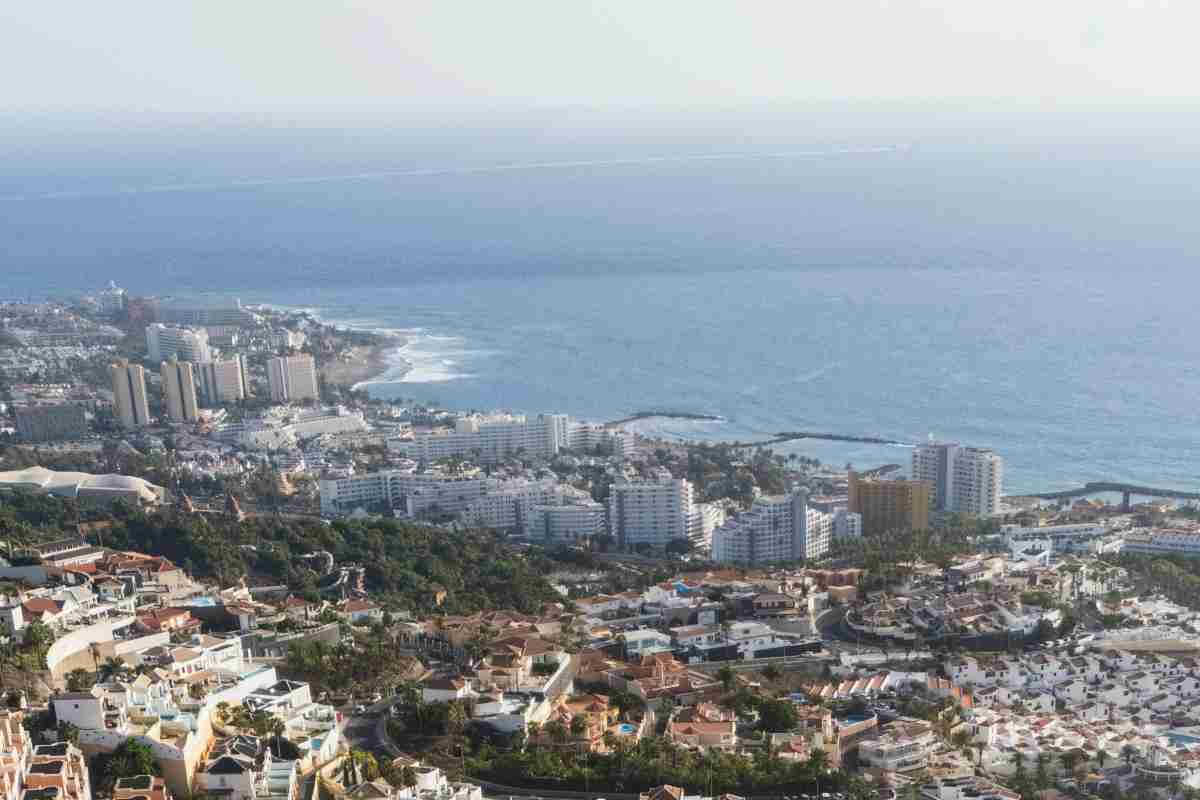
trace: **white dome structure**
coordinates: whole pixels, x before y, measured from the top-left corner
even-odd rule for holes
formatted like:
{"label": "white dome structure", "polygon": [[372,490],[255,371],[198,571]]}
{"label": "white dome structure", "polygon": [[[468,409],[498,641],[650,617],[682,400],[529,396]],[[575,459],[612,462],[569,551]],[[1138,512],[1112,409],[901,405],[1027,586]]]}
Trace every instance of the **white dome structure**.
{"label": "white dome structure", "polygon": [[33,466],[25,469],[0,473],[0,490],[18,490],[35,491],[62,497],[76,498],[82,502],[104,504],[121,499],[136,505],[160,505],[165,501],[166,489],[139,478],[115,474],[95,475],[88,473],[50,470],[40,466]]}

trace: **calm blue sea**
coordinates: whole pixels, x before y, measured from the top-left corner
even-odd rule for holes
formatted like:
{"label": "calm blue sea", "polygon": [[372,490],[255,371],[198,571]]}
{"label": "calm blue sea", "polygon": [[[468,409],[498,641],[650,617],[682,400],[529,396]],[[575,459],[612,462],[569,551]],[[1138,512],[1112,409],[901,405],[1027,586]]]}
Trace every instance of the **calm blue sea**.
{"label": "calm blue sea", "polygon": [[[330,321],[407,331],[411,343],[398,355],[414,366],[400,381],[372,384],[372,393],[435,400],[459,408],[559,411],[596,420],[657,407],[720,415],[724,422],[646,422],[646,432],[709,439],[746,439],[797,428],[918,440],[930,435],[995,448],[1006,457],[1008,491],[1053,489],[1104,478],[1200,490],[1200,344],[1196,321],[1200,139],[1194,119],[1130,126],[1126,118],[1031,120],[968,117],[951,119],[777,118],[631,121],[551,113],[544,117],[442,122],[194,120],[9,120],[0,137],[0,296],[59,294],[95,288],[113,278],[136,293],[227,291],[250,301],[311,308]],[[801,442],[790,448],[838,464],[907,463],[904,448]]]}

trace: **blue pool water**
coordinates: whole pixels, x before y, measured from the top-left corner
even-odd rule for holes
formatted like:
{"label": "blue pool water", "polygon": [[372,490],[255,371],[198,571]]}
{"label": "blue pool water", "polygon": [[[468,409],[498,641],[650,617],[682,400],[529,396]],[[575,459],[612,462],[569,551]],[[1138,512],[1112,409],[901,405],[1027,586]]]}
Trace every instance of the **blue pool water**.
{"label": "blue pool water", "polygon": [[623,735],[632,735],[636,733],[637,729],[634,725],[627,723],[621,723],[618,727],[619,733]]}
{"label": "blue pool water", "polygon": [[1173,745],[1180,746],[1189,747],[1200,743],[1200,737],[1179,733],[1167,733],[1166,736]]}

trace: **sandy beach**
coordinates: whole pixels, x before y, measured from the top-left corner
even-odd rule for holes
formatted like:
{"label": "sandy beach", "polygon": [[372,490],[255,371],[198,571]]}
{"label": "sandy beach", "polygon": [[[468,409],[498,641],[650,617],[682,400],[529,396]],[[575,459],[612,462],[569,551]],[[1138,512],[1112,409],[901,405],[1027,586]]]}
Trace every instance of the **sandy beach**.
{"label": "sandy beach", "polygon": [[407,344],[407,338],[400,336],[389,337],[375,345],[354,347],[349,352],[346,358],[326,364],[321,368],[322,375],[330,385],[354,386],[378,377],[396,367],[394,359],[389,359],[389,355]]}

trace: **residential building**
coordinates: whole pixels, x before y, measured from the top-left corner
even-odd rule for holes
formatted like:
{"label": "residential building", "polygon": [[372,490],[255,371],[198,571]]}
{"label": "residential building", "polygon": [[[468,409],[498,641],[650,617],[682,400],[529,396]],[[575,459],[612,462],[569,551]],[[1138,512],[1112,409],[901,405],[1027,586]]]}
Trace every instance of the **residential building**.
{"label": "residential building", "polygon": [[31,759],[33,747],[28,731],[23,727],[24,712],[20,710],[0,710],[0,797],[4,800],[21,800],[25,774]]}
{"label": "residential building", "polygon": [[605,531],[606,510],[602,504],[589,500],[576,503],[559,505],[534,505],[530,507],[524,531],[526,537],[535,540],[551,542],[564,542],[573,543],[583,539],[588,539]]}
{"label": "residential building", "polygon": [[257,322],[257,318],[252,312],[242,307],[238,298],[220,298],[209,300],[198,298],[175,298],[161,301],[158,310],[158,318],[164,322],[187,325],[208,326],[234,326],[243,327],[253,325]]}
{"label": "residential building", "polygon": [[303,347],[307,338],[303,332],[289,330],[285,328],[279,328],[271,330],[267,336],[268,343],[272,350],[277,351],[281,349],[297,349]]}
{"label": "residential building", "polygon": [[163,778],[147,774],[121,778],[117,780],[113,790],[112,800],[172,800],[172,796],[167,787]]}
{"label": "residential building", "polygon": [[127,429],[151,424],[147,399],[144,368],[139,365],[131,364],[123,360],[110,366],[109,370],[114,399],[114,409],[117,420]]}
{"label": "residential building", "polygon": [[51,797],[49,793],[41,794],[38,790],[56,790],[56,800],[92,800],[87,761],[80,749],[68,742],[64,741],[55,744],[41,745],[34,748],[32,760],[28,767],[24,782],[24,797]]}
{"label": "residential building", "polygon": [[468,504],[461,515],[464,520],[475,525],[501,530],[524,531],[530,519],[533,507],[564,506],[574,503],[591,503],[589,494],[551,478],[535,481],[519,480],[501,481],[492,486],[481,496]]}
{"label": "residential building", "polygon": [[942,742],[928,722],[916,720],[901,720],[889,724],[880,729],[879,738],[862,740],[859,745],[859,761],[863,765],[893,772],[908,772],[926,768],[930,756]]}
{"label": "residential building", "polygon": [[666,735],[668,740],[680,746],[697,749],[715,749],[732,751],[737,744],[736,725],[736,713],[711,703],[700,703],[694,706],[676,709],[667,725]]}
{"label": "residential building", "polygon": [[541,414],[531,420],[523,415],[496,414],[463,416],[455,419],[453,430],[440,429],[415,434],[411,440],[396,440],[390,446],[412,458],[426,463],[448,458],[466,458],[478,463],[493,464],[512,456],[522,455],[533,458],[550,458],[568,443],[570,420],[565,414]]}
{"label": "residential building", "polygon": [[808,492],[804,488],[791,495],[761,496],[755,499],[750,510],[729,520],[714,532],[712,546],[713,559],[722,563],[762,564],[818,558],[828,551],[834,528],[834,516],[807,507]]}
{"label": "residential building", "polygon": [[176,422],[195,422],[198,418],[198,410],[193,366],[190,362],[174,360],[162,362],[160,369],[165,405],[169,419]]}
{"label": "residential building", "polygon": [[126,290],[117,286],[114,281],[110,281],[107,287],[99,292],[97,297],[99,313],[112,316],[118,314],[124,310],[126,303]]}
{"label": "residential building", "polygon": [[249,393],[244,359],[240,354],[230,358],[207,361],[195,365],[198,375],[202,395],[206,403],[213,405],[223,403],[235,403],[246,398]]}
{"label": "residential building", "polygon": [[166,361],[172,358],[192,362],[202,362],[212,360],[207,331],[203,329],[197,329],[153,323],[146,327],[147,359],[153,363]]}
{"label": "residential building", "polygon": [[307,400],[318,400],[319,390],[314,358],[307,354],[271,358],[268,362],[267,369],[271,400],[279,403],[300,402]]}
{"label": "residential building", "polygon": [[930,502],[932,510],[965,513],[980,516],[999,514],[1003,475],[1003,459],[990,449],[967,447],[954,443],[929,442],[914,448],[912,459],[912,478],[928,481],[933,488]]}
{"label": "residential building", "polygon": [[866,479],[851,470],[848,475],[849,491],[849,512],[860,515],[861,521],[860,531],[863,535],[876,536],[897,531],[923,530],[928,528],[932,484],[923,480],[892,480]]}
{"label": "residential building", "polygon": [[41,442],[77,439],[87,434],[86,415],[83,406],[73,403],[55,403],[42,405],[18,406],[15,410],[17,435],[22,441]]}
{"label": "residential building", "polygon": [[838,508],[833,514],[834,536],[838,538],[857,538],[862,536],[862,517],[860,513],[852,512],[844,508]]}
{"label": "residential building", "polygon": [[612,484],[608,504],[609,532],[620,549],[629,549],[642,545],[661,547],[674,540],[689,540],[696,517],[692,484],[687,479],[676,479],[664,476],[656,479],[633,481],[619,481]]}

